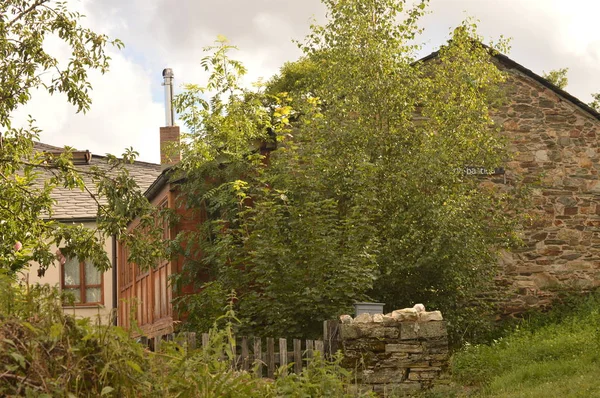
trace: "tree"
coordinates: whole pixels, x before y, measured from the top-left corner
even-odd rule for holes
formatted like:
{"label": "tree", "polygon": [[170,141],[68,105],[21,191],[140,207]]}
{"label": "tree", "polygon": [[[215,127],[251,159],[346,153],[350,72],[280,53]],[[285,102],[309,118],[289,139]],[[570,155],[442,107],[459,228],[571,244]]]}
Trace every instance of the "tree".
{"label": "tree", "polygon": [[[552,70],[548,73],[544,73],[543,77],[547,80],[561,89],[565,89],[568,84],[568,77],[567,79],[568,68],[560,68],[562,69]],[[588,104],[589,106],[598,111],[600,111],[600,93],[596,93],[592,95],[593,101]]]}
{"label": "tree", "polygon": [[[416,62],[418,23],[426,8],[426,0],[411,8],[399,0],[343,1],[324,0],[330,17],[325,26],[315,26],[301,47],[305,55],[299,62],[287,64],[265,92],[250,92],[226,83],[235,81],[229,73],[242,68],[223,57],[225,46],[202,64],[214,71],[207,87],[218,94],[207,102],[194,85],[176,101],[183,120],[193,132],[181,167],[188,177],[183,189],[192,206],[207,212],[207,220],[199,231],[185,235],[188,258],[180,283],[190,275],[204,290],[180,301],[193,322],[200,324],[223,303],[218,299],[231,290],[237,291],[237,313],[247,331],[298,336],[319,335],[321,321],[349,311],[354,301],[368,298],[385,302],[389,310],[422,302],[445,311],[463,331],[468,318],[464,307],[477,301],[478,294],[492,287],[491,279],[496,270],[495,248],[513,243],[516,219],[510,211],[510,197],[463,173],[464,166],[477,165],[493,170],[507,159],[505,143],[489,115],[504,77],[491,61],[490,50],[479,43],[474,24],[466,23],[455,30],[452,38],[429,63]],[[250,145],[257,140],[269,141],[268,131],[275,132],[279,148],[269,154]]]}
{"label": "tree", "polygon": [[600,112],[600,93],[594,93],[596,94],[592,94],[593,101],[590,103],[589,102],[589,106],[596,110],[596,111]]}
{"label": "tree", "polygon": [[[71,161],[71,148],[66,148],[62,155],[55,157],[34,150],[34,143],[38,138],[40,130],[36,128],[32,118],[28,128],[12,128],[11,121],[12,113],[29,100],[34,90],[42,89],[52,94],[61,93],[80,111],[85,112],[90,107],[88,72],[92,70],[107,71],[109,58],[105,51],[106,46],[113,45],[120,48],[122,43],[80,26],[80,14],[69,11],[65,2],[55,2],[48,0],[5,0],[0,5],[0,149],[0,270],[6,270],[13,275],[33,261],[39,263],[42,271],[66,254],[91,259],[97,267],[104,270],[111,264],[103,248],[105,236],[116,235],[123,239],[132,238],[125,233],[128,219],[148,208],[147,204],[128,175],[124,165],[135,158],[136,153],[129,149],[121,160],[111,155],[106,158],[110,166],[110,174],[96,169],[87,172],[92,184],[86,185],[82,175]],[[51,220],[53,201],[51,194],[56,187],[86,190],[99,202],[98,230],[89,230],[81,226],[62,224]],[[70,57],[66,62],[48,51],[44,41],[51,37],[58,37],[70,51]],[[50,251],[51,244],[64,248],[62,254]],[[45,181],[43,172],[51,174]]]}
{"label": "tree", "polygon": [[568,68],[560,68],[562,69],[552,70],[547,73],[544,72],[542,76],[551,83],[561,89],[565,89],[568,84],[568,77],[567,79]]}

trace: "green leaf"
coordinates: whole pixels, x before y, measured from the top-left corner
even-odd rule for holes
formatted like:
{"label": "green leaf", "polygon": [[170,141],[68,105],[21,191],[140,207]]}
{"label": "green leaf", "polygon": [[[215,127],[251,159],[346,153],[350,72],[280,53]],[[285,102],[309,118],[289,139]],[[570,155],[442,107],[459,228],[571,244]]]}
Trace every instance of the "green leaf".
{"label": "green leaf", "polygon": [[127,360],[125,361],[128,366],[135,371],[139,373],[142,373],[142,370],[139,364],[130,360]]}
{"label": "green leaf", "polygon": [[19,366],[24,369],[26,368],[26,361],[24,356],[18,353],[14,352],[10,353],[10,355],[14,360],[18,362]]}

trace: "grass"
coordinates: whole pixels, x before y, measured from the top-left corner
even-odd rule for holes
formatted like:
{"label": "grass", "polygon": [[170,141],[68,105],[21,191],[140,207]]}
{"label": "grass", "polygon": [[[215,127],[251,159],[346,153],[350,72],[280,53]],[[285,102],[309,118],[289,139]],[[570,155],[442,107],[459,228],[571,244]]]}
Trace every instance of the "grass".
{"label": "grass", "polygon": [[461,386],[456,388],[445,396],[499,397],[512,398],[541,397],[545,398],[562,397],[600,397],[600,296],[596,295],[581,301],[578,306],[569,305],[544,316],[538,316],[524,323],[507,336],[488,345],[467,346],[452,357],[451,366],[454,381]]}

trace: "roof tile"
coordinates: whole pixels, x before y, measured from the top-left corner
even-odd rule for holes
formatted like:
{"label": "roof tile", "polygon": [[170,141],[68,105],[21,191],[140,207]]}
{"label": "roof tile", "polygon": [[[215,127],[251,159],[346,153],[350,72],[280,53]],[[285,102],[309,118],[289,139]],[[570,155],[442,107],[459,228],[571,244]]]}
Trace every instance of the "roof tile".
{"label": "roof tile", "polygon": [[[92,218],[96,218],[98,207],[96,202],[87,192],[76,189],[71,189],[59,187],[52,192],[51,197],[57,201],[53,209],[52,218],[57,219]],[[161,165],[152,163],[142,162],[135,162],[126,166],[129,171],[130,175],[135,181],[139,187],[142,193],[157,179],[161,172]],[[108,165],[104,156],[93,155],[89,164],[81,165],[76,165],[77,169],[85,171],[85,170],[95,166],[109,174],[111,173]],[[41,143],[35,143],[34,148],[41,151],[52,151],[61,150],[61,148]],[[35,185],[39,187],[43,186],[44,181],[50,178],[53,175],[47,171],[42,171],[38,181]],[[88,187],[94,187],[90,177],[84,174],[83,179]]]}

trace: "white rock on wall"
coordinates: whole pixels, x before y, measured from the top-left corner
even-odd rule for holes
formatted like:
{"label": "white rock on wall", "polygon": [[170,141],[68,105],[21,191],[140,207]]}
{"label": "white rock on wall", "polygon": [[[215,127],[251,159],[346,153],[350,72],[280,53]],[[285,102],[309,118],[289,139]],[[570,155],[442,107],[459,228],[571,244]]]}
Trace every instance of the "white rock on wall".
{"label": "white rock on wall", "polygon": [[398,321],[417,321],[418,319],[418,313],[416,309],[412,308],[406,308],[404,309],[396,310],[392,312],[392,317]]}
{"label": "white rock on wall", "polygon": [[419,313],[419,321],[423,322],[436,321],[442,321],[443,319],[442,315],[440,311],[433,311],[429,312],[423,312]]}
{"label": "white rock on wall", "polygon": [[368,323],[373,322],[373,317],[371,314],[367,313],[363,313],[354,318],[353,323]]}
{"label": "white rock on wall", "polygon": [[376,323],[382,323],[384,319],[384,315],[382,314],[373,314],[373,322]]}
{"label": "white rock on wall", "polygon": [[348,324],[352,322],[352,317],[349,315],[341,315],[340,318],[340,322],[343,324]]}
{"label": "white rock on wall", "polygon": [[377,323],[392,324],[396,322],[414,322],[418,321],[423,322],[440,321],[444,320],[440,311],[426,311],[424,305],[419,303],[412,308],[399,309],[387,314],[374,314],[364,313],[353,319],[351,315],[342,315],[339,317],[341,324],[362,323]]}

